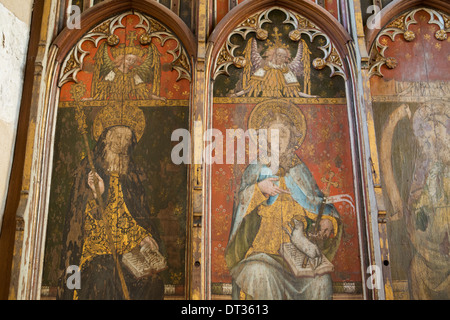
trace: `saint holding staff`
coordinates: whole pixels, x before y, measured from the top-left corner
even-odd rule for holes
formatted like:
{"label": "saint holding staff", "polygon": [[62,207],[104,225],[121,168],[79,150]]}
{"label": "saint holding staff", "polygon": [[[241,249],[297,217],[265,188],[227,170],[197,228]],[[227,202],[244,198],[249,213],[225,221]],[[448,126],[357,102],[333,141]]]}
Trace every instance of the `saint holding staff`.
{"label": "saint holding staff", "polygon": [[157,274],[138,280],[131,272],[126,269],[121,259],[123,255],[146,246],[155,251],[164,250],[156,225],[155,217],[150,210],[143,182],[143,172],[133,160],[131,155],[145,128],[145,117],[140,109],[114,104],[103,109],[97,116],[94,123],[94,136],[97,142],[92,152],[92,165],[88,158],[84,158],[75,174],[64,234],[65,249],[62,258],[63,268],[74,264],[80,267],[82,279],[82,288],[74,292],[63,286],[60,298],[67,299],[125,299],[124,293],[117,288],[125,285],[131,299],[162,299],[164,291],[163,282]]}
{"label": "saint holding staff", "polygon": [[[127,12],[107,20],[84,35],[66,58],[60,83],[61,90],[55,142],[55,162],[50,201],[48,237],[45,254],[43,286],[51,288],[51,297],[67,300],[161,300],[167,295],[185,296],[185,280],[186,198],[182,189],[185,184],[185,167],[162,169],[168,162],[169,146],[165,142],[166,132],[174,128],[186,126],[189,112],[180,99],[186,95],[181,91],[190,88],[190,65],[182,66],[186,53],[178,38],[162,24],[138,12]],[[167,108],[166,96],[172,98],[174,108]],[[179,88],[179,94],[169,94],[174,87]],[[75,273],[80,281],[71,282]]]}

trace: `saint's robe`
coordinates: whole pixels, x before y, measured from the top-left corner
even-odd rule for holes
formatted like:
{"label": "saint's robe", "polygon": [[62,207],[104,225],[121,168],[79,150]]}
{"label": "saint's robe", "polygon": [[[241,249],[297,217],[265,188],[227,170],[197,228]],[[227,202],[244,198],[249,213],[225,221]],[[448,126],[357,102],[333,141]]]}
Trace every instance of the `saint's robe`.
{"label": "saint's robe", "polygon": [[[76,172],[71,194],[69,208],[65,218],[65,227],[63,237],[63,247],[60,269],[60,283],[58,293],[58,299],[69,299],[119,300],[124,298],[115,262],[111,253],[107,247],[101,214],[92,191],[88,185],[88,176],[91,169],[87,158],[85,158]],[[164,291],[164,285],[160,275],[154,275],[138,280],[129,272],[121,261],[122,255],[137,246],[145,237],[150,236],[156,241],[162,254],[165,255],[165,249],[158,232],[156,217],[150,210],[143,182],[145,176],[141,169],[130,159],[127,173],[118,175],[107,171],[107,166],[103,158],[107,129],[102,134],[93,152],[96,171],[104,181],[105,191],[102,196],[105,208],[103,212],[111,223],[114,242],[131,299],[163,299]],[[66,269],[72,265],[79,266],[81,271],[81,289],[75,291],[68,288],[66,284]],[[135,136],[129,154],[137,142]]]}
{"label": "saint's robe", "polygon": [[[305,232],[310,231],[319,213],[324,197],[308,168],[299,160],[296,165],[289,169],[284,176],[279,176],[280,187],[289,190],[291,194],[283,194],[267,198],[262,194],[257,185],[261,181],[270,177],[274,177],[268,167],[259,163],[249,165],[243,175],[238,197],[235,204],[229,241],[226,250],[226,261],[233,279],[233,298],[272,299],[276,300],[287,299],[332,299],[332,285],[330,273],[312,278],[302,277],[295,277],[279,253],[281,244],[290,241],[289,236],[282,229],[295,219],[303,223]],[[329,219],[332,223],[334,236],[324,241],[320,247],[325,256],[331,261],[336,253],[342,234],[342,226],[338,212],[333,205],[324,205],[321,219]]]}

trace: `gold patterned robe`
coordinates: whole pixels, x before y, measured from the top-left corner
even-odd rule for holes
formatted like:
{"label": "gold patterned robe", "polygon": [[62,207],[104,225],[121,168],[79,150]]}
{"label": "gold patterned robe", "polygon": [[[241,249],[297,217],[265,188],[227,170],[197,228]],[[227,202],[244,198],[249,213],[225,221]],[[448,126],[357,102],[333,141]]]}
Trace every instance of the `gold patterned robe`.
{"label": "gold patterned robe", "polygon": [[[113,244],[118,255],[123,255],[139,245],[146,237],[151,237],[150,233],[138,225],[134,218],[131,215],[125,203],[122,190],[119,179],[118,173],[111,173],[110,180],[108,202],[103,213],[107,219],[113,239]],[[81,268],[85,262],[90,260],[96,256],[106,254],[112,254],[109,246],[103,220],[94,218],[92,212],[97,206],[95,199],[88,202],[85,213],[85,229],[86,235],[82,252],[80,267]]]}
{"label": "gold patterned robe", "polygon": [[93,99],[100,100],[105,100],[109,99],[118,101],[132,99],[149,99],[151,92],[147,86],[137,73],[132,70],[126,73],[123,72],[117,68],[114,68],[105,78],[104,80],[98,82],[96,86],[96,95]]}
{"label": "gold patterned robe", "polygon": [[[258,188],[258,182],[273,176],[267,173],[269,169],[264,164],[258,163],[249,165],[243,175],[241,184],[234,208],[233,217],[229,239],[225,253],[226,262],[232,277],[233,299],[245,298],[278,300],[283,299],[330,299],[332,295],[332,289],[331,278],[329,274],[313,277],[295,277],[279,252],[282,243],[290,242],[290,238],[283,229],[295,219],[302,222],[306,233],[316,220],[323,200],[323,194],[318,187],[310,171],[302,162],[298,161],[297,165],[287,170],[285,175],[278,176],[281,189],[289,190],[292,194],[280,194],[273,199],[265,197]],[[324,241],[321,251],[331,262],[336,253],[342,234],[342,224],[337,211],[333,205],[325,205],[322,218],[332,221],[334,236]]]}
{"label": "gold patterned robe", "polygon": [[[88,185],[88,176],[92,169],[87,158],[84,158],[75,173],[68,210],[64,218],[63,242],[57,298],[65,300],[82,299],[119,300],[124,298],[119,279],[116,264],[106,241],[101,212],[98,208],[92,191]],[[104,207],[104,213],[112,229],[114,246],[117,250],[119,259],[131,299],[159,300],[164,298],[164,283],[160,275],[137,279],[129,272],[121,261],[121,255],[139,245],[142,240],[149,236],[156,242],[162,255],[166,255],[166,250],[163,242],[160,238],[157,218],[150,208],[144,185],[145,174],[131,159],[126,174],[109,174],[104,158],[105,139],[108,129],[101,134],[93,151],[95,170],[104,181],[105,191],[102,196]],[[75,292],[66,285],[67,277],[66,270],[70,266],[80,266],[81,288]]]}
{"label": "gold patterned robe", "polygon": [[268,63],[265,67],[258,69],[250,78],[248,82],[248,88],[244,88],[244,90],[249,90],[246,95],[252,97],[258,97],[258,96],[274,98],[283,97],[300,97],[301,88],[297,78],[287,65],[276,65],[272,63]]}

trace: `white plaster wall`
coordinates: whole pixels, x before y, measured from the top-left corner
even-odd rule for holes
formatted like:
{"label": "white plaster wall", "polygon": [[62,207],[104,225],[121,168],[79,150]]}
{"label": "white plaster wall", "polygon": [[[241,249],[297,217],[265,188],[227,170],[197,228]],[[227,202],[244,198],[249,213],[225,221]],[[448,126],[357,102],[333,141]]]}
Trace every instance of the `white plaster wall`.
{"label": "white plaster wall", "polygon": [[[32,0],[0,0],[0,231],[1,226],[10,176],[17,124],[22,94],[23,79],[29,39],[30,27],[30,21],[32,9]],[[19,180],[23,177],[15,177]]]}
{"label": "white plaster wall", "polygon": [[26,23],[27,24],[29,24],[31,20],[32,8],[32,7],[34,0],[0,0],[1,5],[2,4],[20,20]]}

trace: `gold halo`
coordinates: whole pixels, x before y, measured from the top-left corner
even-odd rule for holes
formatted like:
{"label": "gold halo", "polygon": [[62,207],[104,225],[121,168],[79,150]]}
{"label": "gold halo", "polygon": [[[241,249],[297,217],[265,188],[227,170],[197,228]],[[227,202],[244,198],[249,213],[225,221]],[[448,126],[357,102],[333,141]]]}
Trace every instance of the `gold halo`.
{"label": "gold halo", "polygon": [[120,103],[114,103],[103,108],[96,116],[93,125],[93,135],[95,140],[97,141],[105,129],[115,126],[125,126],[130,128],[134,133],[138,142],[142,137],[146,124],[144,113],[140,108],[124,105]]}
{"label": "gold halo", "polygon": [[305,116],[297,106],[293,104],[288,101],[280,99],[270,99],[272,100],[267,100],[260,103],[253,109],[249,117],[248,124],[248,129],[269,129],[267,128],[263,128],[263,123],[270,121],[269,119],[272,118],[273,119],[276,114],[282,114],[288,117],[293,123],[296,129],[297,133],[296,135],[297,139],[297,147],[300,147],[304,140],[306,135],[306,123]]}

